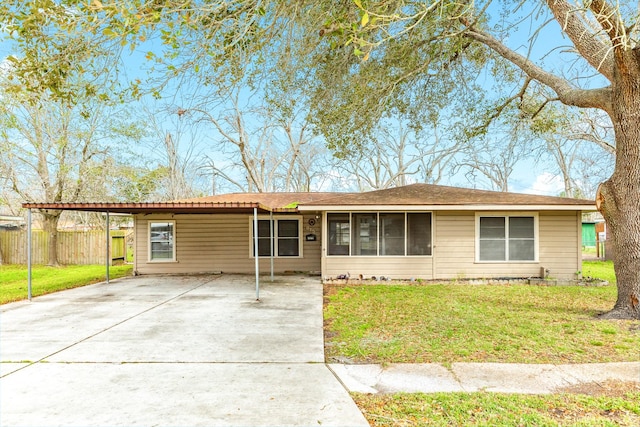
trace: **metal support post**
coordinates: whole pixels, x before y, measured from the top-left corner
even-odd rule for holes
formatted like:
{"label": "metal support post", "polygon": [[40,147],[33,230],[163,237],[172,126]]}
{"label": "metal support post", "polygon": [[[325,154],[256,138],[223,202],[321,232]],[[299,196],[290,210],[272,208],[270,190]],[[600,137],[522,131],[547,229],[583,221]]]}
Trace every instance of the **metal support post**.
{"label": "metal support post", "polygon": [[253,232],[254,236],[254,247],[255,269],[256,295],[256,300],[259,300],[259,259],[258,236],[258,223],[257,208],[254,207],[254,228]]}
{"label": "metal support post", "polygon": [[274,234],[274,230],[273,213],[271,210],[270,215],[270,242],[271,246],[270,253],[271,254],[270,259],[270,271],[271,275],[270,277],[272,283],[274,280],[274,253],[275,249]]}
{"label": "metal support post", "polygon": [[29,208],[27,211],[27,256],[28,278],[28,300],[31,301],[32,297],[32,210]]}
{"label": "metal support post", "polygon": [[109,211],[107,211],[106,214],[106,283],[109,284],[110,276],[110,261],[111,263],[110,254],[110,218]]}

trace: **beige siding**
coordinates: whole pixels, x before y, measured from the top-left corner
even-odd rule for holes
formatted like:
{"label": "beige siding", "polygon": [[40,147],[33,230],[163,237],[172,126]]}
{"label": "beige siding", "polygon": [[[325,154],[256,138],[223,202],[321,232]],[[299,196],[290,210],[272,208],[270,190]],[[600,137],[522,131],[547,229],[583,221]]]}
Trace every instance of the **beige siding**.
{"label": "beige siding", "polygon": [[352,278],[356,278],[361,274],[367,278],[374,276],[379,277],[381,276],[399,279],[419,278],[428,280],[432,278],[432,257],[412,256],[402,257],[398,256],[390,257],[381,256],[361,257],[327,256],[325,260],[326,269],[323,273],[323,277],[327,278],[336,277],[339,275],[349,273]]}
{"label": "beige siding", "polygon": [[[475,212],[433,212],[433,226],[434,252],[433,257],[358,257],[324,256],[323,277],[333,277],[348,273],[354,278],[361,274],[366,277],[379,276],[404,278],[440,279],[506,277],[538,277],[542,268],[549,269],[551,276],[559,278],[573,278],[576,271],[581,270],[580,249],[580,212],[539,212],[538,217],[538,262],[518,263],[479,263],[475,261],[476,232],[475,227]],[[255,264],[250,254],[250,215],[138,215],[136,219],[135,254],[135,269],[139,274],[216,272],[237,273],[253,273]],[[305,272],[321,270],[321,241],[323,236],[316,215],[309,214],[302,217],[303,258],[274,258],[274,272],[298,271]],[[148,262],[148,224],[150,220],[175,220],[176,262]],[[260,272],[267,273],[270,269],[270,259],[264,258],[260,260]],[[317,236],[315,241],[304,240],[309,233]],[[316,224],[309,224],[310,219],[316,220]]]}
{"label": "beige siding", "polygon": [[515,263],[499,263],[475,262],[476,231],[475,226],[475,212],[438,212],[435,216],[435,278],[477,278],[500,277],[538,277],[542,268],[550,269],[552,276],[559,278],[573,278],[576,271],[580,270],[579,251],[579,212],[539,212],[539,262]]}
{"label": "beige siding", "polygon": [[[209,215],[139,215],[135,217],[136,227],[135,269],[138,274],[219,272],[232,273],[253,273],[255,269],[255,259],[251,257],[250,216],[225,214]],[[149,247],[148,222],[163,220],[175,220],[175,240],[176,262],[149,262]],[[302,257],[274,258],[274,272],[299,271],[320,271],[320,233],[316,231],[317,241],[304,242],[304,236],[315,231],[306,221],[315,216],[305,216],[303,220],[304,226],[301,238],[303,242]],[[270,259],[260,258],[260,270],[265,273],[270,271]]]}
{"label": "beige siding", "polygon": [[540,266],[551,271],[549,276],[559,278],[575,278],[575,273],[582,270],[581,253],[581,212],[542,212],[539,217],[540,225]]}

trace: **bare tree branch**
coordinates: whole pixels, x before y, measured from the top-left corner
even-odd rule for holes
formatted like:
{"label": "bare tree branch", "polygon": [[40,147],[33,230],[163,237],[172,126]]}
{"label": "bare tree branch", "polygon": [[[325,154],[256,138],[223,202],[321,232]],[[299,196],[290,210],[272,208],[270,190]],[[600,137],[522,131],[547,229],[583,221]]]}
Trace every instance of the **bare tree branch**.
{"label": "bare tree branch", "polygon": [[567,80],[552,73],[548,72],[525,57],[514,51],[503,44],[491,35],[475,28],[469,28],[465,35],[484,44],[496,52],[504,58],[517,66],[531,78],[538,81],[547,86],[557,93],[559,99],[565,104],[585,108],[599,108],[609,112],[612,111],[611,98],[611,91],[610,87],[588,90],[575,88]]}

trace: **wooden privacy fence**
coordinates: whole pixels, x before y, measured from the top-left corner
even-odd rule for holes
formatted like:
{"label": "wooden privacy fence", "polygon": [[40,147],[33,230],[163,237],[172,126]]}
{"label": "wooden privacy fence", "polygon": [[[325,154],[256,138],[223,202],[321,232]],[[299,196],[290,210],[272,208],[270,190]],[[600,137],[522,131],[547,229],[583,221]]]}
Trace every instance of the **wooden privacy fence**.
{"label": "wooden privacy fence", "polygon": [[[63,264],[104,264],[106,247],[105,231],[93,230],[91,231],[58,231],[58,263]],[[0,251],[2,255],[2,262],[6,264],[27,264],[27,230],[11,230],[9,231],[0,231]],[[48,251],[49,234],[41,230],[33,230],[32,235],[32,264],[47,264],[49,260]],[[126,259],[127,238],[132,231],[112,230],[111,235],[110,251],[111,255],[111,260]]]}

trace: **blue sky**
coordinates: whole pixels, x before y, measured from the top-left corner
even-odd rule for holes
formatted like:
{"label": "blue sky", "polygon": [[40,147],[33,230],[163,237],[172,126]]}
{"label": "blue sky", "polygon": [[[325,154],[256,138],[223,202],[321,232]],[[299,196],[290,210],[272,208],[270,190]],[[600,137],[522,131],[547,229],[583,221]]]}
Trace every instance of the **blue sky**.
{"label": "blue sky", "polygon": [[[549,195],[558,195],[563,189],[562,180],[554,174],[551,167],[547,164],[530,159],[522,162],[515,170],[510,180],[510,191]],[[535,59],[543,58],[544,62],[552,68],[560,70],[565,70],[571,65],[562,61],[560,56],[555,53],[549,56],[545,56],[548,52],[548,46],[557,46],[559,40],[564,44],[569,45],[568,39],[563,41],[556,21],[551,21],[539,35],[536,44],[536,48],[531,51],[531,55]],[[159,49],[151,43],[145,43],[138,47],[126,60],[126,74],[128,79],[137,78],[144,79],[145,75],[142,69],[151,65],[143,59],[148,50],[156,51]],[[529,40],[538,23],[534,20],[522,22],[519,31],[511,33],[507,41],[510,47],[518,49],[521,53],[526,54]],[[156,101],[146,101],[151,108],[177,105],[182,102],[179,94],[176,98],[169,86],[164,99]],[[213,158],[221,158],[221,154],[211,150],[210,140],[216,136],[212,134],[203,135],[199,133],[197,137],[204,153]],[[466,186],[475,186],[464,176],[459,175],[443,180],[442,184]],[[167,132],[175,134],[179,133],[174,120],[166,120],[159,126]],[[487,183],[480,179],[474,185],[478,188],[491,188]],[[7,49],[0,45],[0,56],[4,57],[7,53]],[[180,143],[184,146],[188,145],[190,141],[186,140]],[[186,139],[194,137],[185,134]]]}

